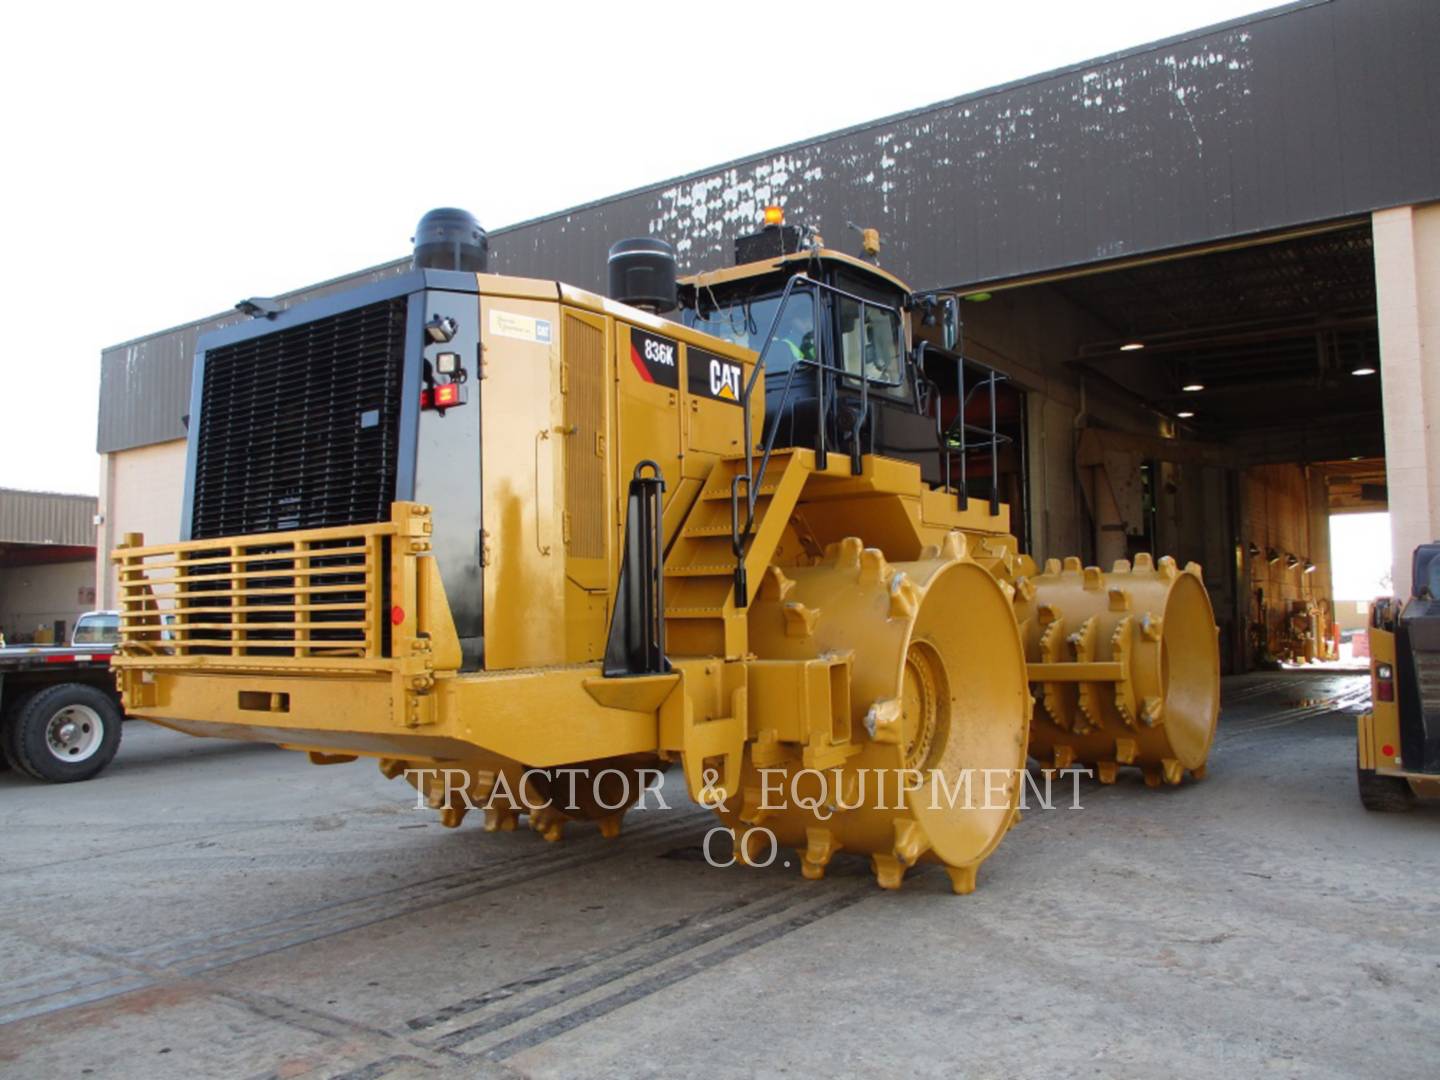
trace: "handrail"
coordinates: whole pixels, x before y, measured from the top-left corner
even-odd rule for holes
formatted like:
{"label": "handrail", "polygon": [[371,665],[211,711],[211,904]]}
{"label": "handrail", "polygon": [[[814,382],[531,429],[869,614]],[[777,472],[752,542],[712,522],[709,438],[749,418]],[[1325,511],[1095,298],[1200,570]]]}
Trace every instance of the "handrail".
{"label": "handrail", "polygon": [[623,560],[605,648],[603,674],[608,678],[661,674],[671,670],[665,647],[663,497],[665,482],[658,462],[646,458],[635,465],[628,488]]}
{"label": "handrail", "polygon": [[751,411],[752,394],[766,363],[766,357],[787,306],[798,286],[811,292],[813,303],[824,293],[860,304],[860,326],[863,345],[866,309],[872,307],[891,313],[898,321],[904,318],[899,308],[881,304],[798,272],[787,281],[758,353],[757,361],[742,393],[746,499],[745,523],[742,530],[739,523],[739,490],[742,474],[732,478],[732,550],[736,557],[735,584],[737,606],[746,607],[748,600],[744,561],[753,533],[755,510],[779,429],[779,419],[783,414],[797,370],[803,367],[814,367],[816,378],[817,417],[816,448],[817,466],[823,469],[827,463],[826,429],[828,420],[825,393],[826,373],[860,380],[861,410],[851,428],[852,472],[861,471],[859,448],[860,431],[869,415],[869,379],[865,376],[863,354],[858,375],[845,371],[843,366],[827,363],[831,335],[820,332],[820,312],[816,312],[816,358],[797,357],[790,367],[778,407],[772,414],[757,473],[755,466]]}
{"label": "handrail", "polygon": [[[862,470],[861,436],[870,411],[869,379],[865,373],[863,351],[859,373],[847,371],[830,353],[841,351],[841,343],[822,327],[822,297],[847,299],[859,305],[863,348],[867,308],[878,308],[903,321],[901,309],[865,298],[798,272],[786,282],[759,349],[757,360],[741,393],[745,455],[745,470],[731,478],[731,547],[736,560],[734,576],[737,607],[749,604],[745,560],[754,530],[756,509],[780,428],[799,371],[814,369],[817,417],[815,447],[817,468],[826,468],[828,427],[827,375],[859,381],[860,408],[850,427],[851,469],[857,476]],[[937,448],[945,490],[952,490],[952,456],[957,452],[951,441],[959,436],[960,473],[957,494],[961,510],[968,506],[968,460],[971,434],[988,440],[991,469],[989,500],[991,516],[999,514],[998,451],[1001,444],[1014,441],[998,431],[996,385],[1007,377],[987,365],[978,365],[986,374],[967,390],[965,368],[967,362],[962,354],[921,342],[909,358],[915,372],[912,380],[917,410],[927,411],[919,393],[921,378],[928,384],[936,428]],[[752,398],[789,303],[800,290],[809,294],[816,309],[815,357],[796,357],[789,368],[776,409],[767,411],[768,430],[763,437],[757,468],[752,419]],[[950,355],[956,364],[958,415],[948,428],[944,427],[939,386],[923,373],[927,350]],[[964,417],[971,395],[983,389],[989,397],[989,427],[971,424]],[[745,509],[742,525],[740,507],[743,484]]]}
{"label": "handrail", "polygon": [[[999,445],[1014,443],[1013,438],[998,432],[996,386],[1009,378],[990,366],[967,360],[963,354],[922,341],[916,347],[914,361],[918,377],[925,377],[932,390],[936,427],[937,447],[941,460],[941,473],[946,491],[952,488],[951,456],[958,452],[960,459],[960,478],[956,487],[960,510],[968,509],[969,492],[968,479],[969,435],[981,436],[990,443],[991,477],[989,499],[991,516],[998,515],[999,507],[997,458]],[[956,416],[948,428],[944,427],[940,413],[938,385],[924,374],[927,351],[953,359],[956,369],[958,407]],[[973,394],[982,389],[988,394],[990,415],[988,426],[969,423],[964,417]],[[965,366],[969,362],[986,373],[973,386],[966,387]],[[958,436],[958,451],[951,443]]]}

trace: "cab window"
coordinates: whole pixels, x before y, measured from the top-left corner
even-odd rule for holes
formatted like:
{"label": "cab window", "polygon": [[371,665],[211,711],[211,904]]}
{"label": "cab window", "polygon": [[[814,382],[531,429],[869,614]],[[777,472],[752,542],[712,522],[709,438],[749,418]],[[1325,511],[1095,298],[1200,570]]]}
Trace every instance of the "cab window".
{"label": "cab window", "polygon": [[[713,303],[684,313],[685,324],[710,335],[759,352],[780,305],[780,294],[766,296]],[[766,371],[771,376],[788,371],[798,359],[813,360],[816,355],[816,333],[813,297],[807,292],[793,291],[785,302],[781,317],[764,359]]]}
{"label": "cab window", "polygon": [[899,384],[902,380],[901,332],[898,318],[892,311],[846,298],[840,298],[838,305],[843,366],[847,373],[885,384]]}

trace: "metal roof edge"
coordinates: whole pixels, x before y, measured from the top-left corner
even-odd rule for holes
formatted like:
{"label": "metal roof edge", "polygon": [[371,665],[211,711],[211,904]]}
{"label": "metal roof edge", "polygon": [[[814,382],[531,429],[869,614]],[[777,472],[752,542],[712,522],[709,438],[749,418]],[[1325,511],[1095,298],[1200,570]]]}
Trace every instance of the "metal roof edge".
{"label": "metal roof edge", "polygon": [[94,502],[98,500],[98,496],[93,494],[53,491],[49,490],[0,487],[0,497],[11,495],[38,496],[49,498],[82,499]]}
{"label": "metal roof edge", "polygon": [[551,212],[487,231],[490,236],[498,236],[594,209],[618,201],[680,184],[798,149],[825,143],[913,118],[950,109],[957,105],[1009,92],[1018,88],[1077,73],[1096,66],[1160,50],[1205,36],[1291,14],[1300,10],[1332,4],[1336,0],[1293,0],[1288,3],[1128,48],[917,107],[739,157],[717,164],[585,202],[557,212]]}
{"label": "metal roof edge", "polygon": [[[385,262],[275,294],[274,299],[288,300],[316,290],[342,284],[355,278],[395,268],[412,260],[408,255],[401,258],[393,259]],[[194,328],[229,317],[242,315],[233,307],[227,310],[171,326],[110,345],[102,347],[102,354],[124,348],[178,332]]]}

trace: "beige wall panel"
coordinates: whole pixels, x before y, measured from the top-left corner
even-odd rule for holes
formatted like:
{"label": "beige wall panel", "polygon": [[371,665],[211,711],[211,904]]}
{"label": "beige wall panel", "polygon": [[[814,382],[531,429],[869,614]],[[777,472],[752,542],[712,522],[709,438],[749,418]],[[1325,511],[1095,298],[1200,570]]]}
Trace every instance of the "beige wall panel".
{"label": "beige wall panel", "polygon": [[100,511],[103,521],[98,531],[99,554],[95,579],[99,607],[113,607],[115,602],[115,578],[108,560],[109,553],[127,532],[142,532],[147,543],[168,543],[178,540],[183,502],[186,452],[186,440],[176,440],[102,456]]}

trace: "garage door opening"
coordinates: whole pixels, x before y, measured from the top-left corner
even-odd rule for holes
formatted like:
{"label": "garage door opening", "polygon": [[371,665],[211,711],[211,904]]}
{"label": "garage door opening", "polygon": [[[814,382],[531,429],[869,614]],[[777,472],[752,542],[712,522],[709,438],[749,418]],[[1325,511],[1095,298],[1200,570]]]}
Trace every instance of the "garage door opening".
{"label": "garage door opening", "polygon": [[1082,267],[1025,281],[982,283],[963,287],[968,353],[1007,374],[1025,395],[1026,501],[1033,549],[1045,557],[1077,553],[1103,570],[1144,550],[1199,564],[1214,604],[1226,671],[1336,661],[1337,605],[1330,514],[1384,509],[1385,460],[1374,255],[1370,221],[1363,219],[1320,224],[1284,235],[1250,237],[1203,249]]}
{"label": "garage door opening", "polygon": [[1340,641],[1338,652],[1341,663],[1356,666],[1368,664],[1369,654],[1367,630],[1372,603],[1376,598],[1394,594],[1391,561],[1391,526],[1388,512],[1363,511],[1333,514],[1330,522],[1335,618]]}

